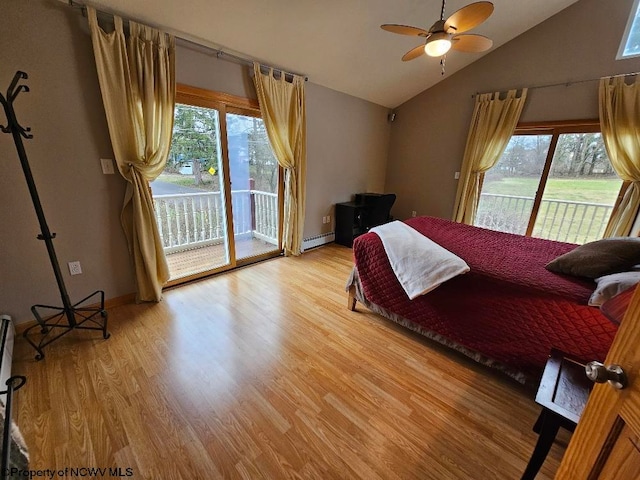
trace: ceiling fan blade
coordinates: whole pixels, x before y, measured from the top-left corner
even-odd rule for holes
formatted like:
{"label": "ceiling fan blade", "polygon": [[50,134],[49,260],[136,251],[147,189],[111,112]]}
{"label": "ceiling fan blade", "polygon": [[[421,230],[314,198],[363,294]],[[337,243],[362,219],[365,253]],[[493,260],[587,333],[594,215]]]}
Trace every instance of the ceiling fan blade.
{"label": "ceiling fan blade", "polygon": [[[480,1],[468,5],[458,10],[448,17],[445,23],[444,30],[450,33],[461,33],[469,30],[485,21],[492,13],[494,9],[493,3],[486,1]],[[450,28],[454,31],[449,32]]]}
{"label": "ceiling fan blade", "polygon": [[394,33],[405,35],[416,36],[420,36],[424,37],[428,36],[428,32],[425,30],[420,28],[409,26],[393,24],[384,24],[380,26],[384,30]]}
{"label": "ceiling fan blade", "polygon": [[402,61],[409,61],[414,59],[424,54],[425,54],[425,49],[424,45],[419,45],[406,53],[402,58]]}
{"label": "ceiling fan blade", "polygon": [[486,51],[492,47],[493,41],[485,36],[474,34],[453,35],[452,42],[452,49],[465,52],[477,53]]}

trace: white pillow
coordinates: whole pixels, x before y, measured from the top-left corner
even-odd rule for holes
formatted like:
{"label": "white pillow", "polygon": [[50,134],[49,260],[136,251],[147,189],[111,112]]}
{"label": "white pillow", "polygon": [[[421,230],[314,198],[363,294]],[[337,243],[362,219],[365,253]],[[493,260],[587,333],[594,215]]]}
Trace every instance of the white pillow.
{"label": "white pillow", "polygon": [[629,271],[602,276],[595,279],[597,287],[591,296],[588,303],[592,306],[600,306],[608,300],[630,288],[640,282],[640,271]]}

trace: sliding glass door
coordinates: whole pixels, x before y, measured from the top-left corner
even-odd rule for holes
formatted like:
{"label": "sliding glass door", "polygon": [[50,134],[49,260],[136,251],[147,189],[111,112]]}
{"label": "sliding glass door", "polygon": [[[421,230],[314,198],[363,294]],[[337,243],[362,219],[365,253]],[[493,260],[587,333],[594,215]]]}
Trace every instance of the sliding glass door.
{"label": "sliding glass door", "polygon": [[219,269],[231,265],[230,243],[228,233],[228,218],[226,204],[226,171],[222,155],[220,110],[212,108],[177,103],[175,110],[173,139],[168,162],[164,172],[151,185],[156,211],[156,218],[170,270],[172,280]]}
{"label": "sliding glass door", "polygon": [[229,147],[229,156],[234,233],[236,259],[246,259],[279,249],[279,203],[278,199],[279,175],[278,163],[272,152],[262,118],[236,110],[236,113],[227,112],[227,139]]}
{"label": "sliding glass door", "polygon": [[[156,211],[156,217],[171,275],[171,285],[278,254],[281,250],[280,244],[281,192],[280,169],[272,153],[258,108],[247,100],[179,85],[171,150],[165,171],[151,185]],[[247,103],[240,106],[231,105],[229,100]]]}

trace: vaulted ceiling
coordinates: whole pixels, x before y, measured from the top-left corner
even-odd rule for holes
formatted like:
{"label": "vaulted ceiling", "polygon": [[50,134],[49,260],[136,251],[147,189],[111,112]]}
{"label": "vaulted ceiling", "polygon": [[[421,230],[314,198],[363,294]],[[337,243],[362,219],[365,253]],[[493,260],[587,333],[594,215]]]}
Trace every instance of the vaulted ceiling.
{"label": "vaulted ceiling", "polygon": [[[129,0],[98,0],[89,2],[102,10],[166,29],[179,36],[290,71],[307,75],[311,82],[388,107],[394,108],[572,4],[578,0],[493,0],[496,9],[488,20],[470,32],[489,36],[494,42],[492,49],[482,54],[454,52],[447,54],[445,77],[441,75],[439,59],[423,56],[408,62],[401,62],[402,55],[420,43],[420,38],[393,34],[380,29],[380,24],[391,23],[410,25],[428,29],[440,16],[442,0]],[[467,0],[448,0],[444,17],[472,2]]]}

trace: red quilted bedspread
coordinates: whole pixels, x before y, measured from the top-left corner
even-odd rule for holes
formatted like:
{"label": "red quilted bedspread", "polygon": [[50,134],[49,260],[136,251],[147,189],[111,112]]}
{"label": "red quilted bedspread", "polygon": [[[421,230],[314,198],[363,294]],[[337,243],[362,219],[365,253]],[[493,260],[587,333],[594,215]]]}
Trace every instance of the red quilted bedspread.
{"label": "red quilted bedspread", "polygon": [[451,279],[429,293],[410,301],[392,271],[381,241],[375,233],[368,233],[357,238],[353,246],[355,262],[366,300],[397,315],[420,331],[432,332],[491,359],[532,379],[538,380],[552,346],[584,360],[604,360],[617,329],[596,307],[587,306],[587,302],[596,285],[590,280],[550,273],[544,267],[550,260],[573,249],[575,245],[497,232],[430,217],[408,219],[407,224],[466,261],[471,272]]}

